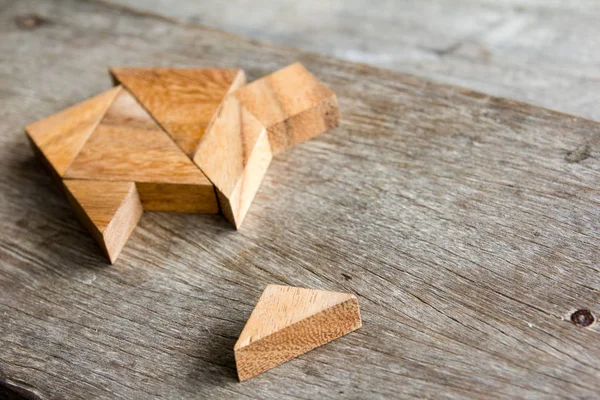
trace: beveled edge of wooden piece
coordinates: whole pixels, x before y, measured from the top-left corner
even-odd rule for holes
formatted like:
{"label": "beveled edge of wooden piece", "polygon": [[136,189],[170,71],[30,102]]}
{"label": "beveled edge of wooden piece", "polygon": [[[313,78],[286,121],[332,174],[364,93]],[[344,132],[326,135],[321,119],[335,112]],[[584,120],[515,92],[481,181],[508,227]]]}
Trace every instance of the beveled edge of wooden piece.
{"label": "beveled edge of wooden piece", "polygon": [[[352,299],[357,299],[355,295],[351,293],[330,291],[285,285],[275,284],[269,284],[265,288],[258,299],[252,312],[234,347],[235,348],[246,346],[271,334],[265,332],[270,331],[274,328],[278,330],[300,321],[326,309]],[[286,321],[282,320],[283,315],[274,315],[279,319],[278,321],[270,320],[272,326],[267,329],[261,324],[255,324],[261,329],[258,331],[249,329],[252,323],[261,318],[265,317],[263,308],[271,306],[273,300],[283,300],[279,305],[294,301],[296,306],[303,306],[296,301],[300,299],[306,302],[314,301],[314,295],[318,295],[321,304],[312,307],[312,310],[306,309],[301,313],[294,312],[293,317]],[[285,309],[286,317],[293,310]]]}
{"label": "beveled edge of wooden piece", "polygon": [[[137,224],[143,213],[142,205],[135,184],[131,182],[97,181],[65,179],[62,186],[75,213],[79,219],[98,243],[108,258],[111,264],[114,264]],[[112,187],[124,192],[122,197],[116,206],[114,212],[107,223],[96,220],[92,214],[98,210],[91,210],[86,200],[82,199],[81,194],[77,194],[78,190],[75,190],[75,185],[89,189],[95,186],[104,194],[109,194]],[[103,207],[108,206],[104,202]],[[93,191],[89,190],[86,195]]]}
{"label": "beveled edge of wooden piece", "polygon": [[[354,294],[348,293],[332,292],[278,285],[268,285],[261,295],[238,340],[234,346],[234,353],[239,380],[243,381],[275,367],[320,346],[339,338],[362,327],[362,321],[358,299]],[[268,290],[275,290],[279,288],[290,288],[337,295],[338,299],[320,310],[307,314],[270,334],[254,337],[248,334],[247,327],[265,295],[269,295]],[[293,341],[294,337],[311,330],[315,326],[321,328],[317,334],[312,333],[308,339],[303,338],[299,341]],[[255,324],[260,321],[253,320]]]}
{"label": "beveled edge of wooden piece", "polygon": [[214,186],[210,185],[187,184],[152,182],[135,182],[144,211],[170,212],[204,214],[219,214],[219,206]]}
{"label": "beveled edge of wooden piece", "polygon": [[313,107],[302,112],[292,116],[286,120],[273,125],[268,130],[271,146],[275,155],[285,151],[297,145],[309,140],[338,126],[340,121],[340,117],[337,97],[334,93],[333,96],[322,101]]}

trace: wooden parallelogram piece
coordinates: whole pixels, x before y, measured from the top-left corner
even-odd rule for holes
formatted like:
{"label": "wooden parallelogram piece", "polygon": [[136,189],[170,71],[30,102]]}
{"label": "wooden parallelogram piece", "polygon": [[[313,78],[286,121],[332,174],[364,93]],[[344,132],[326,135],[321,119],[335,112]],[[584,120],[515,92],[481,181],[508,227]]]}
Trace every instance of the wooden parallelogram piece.
{"label": "wooden parallelogram piece", "polygon": [[223,213],[236,228],[240,227],[257,192],[261,182],[274,155],[338,125],[339,121],[339,114],[336,95],[324,85],[300,64],[296,63],[240,88],[229,95],[222,104],[199,144],[193,159],[217,188],[218,199]]}
{"label": "wooden parallelogram piece", "polygon": [[313,75],[301,63],[295,63],[288,66],[238,89],[234,94],[268,131],[272,151],[274,155],[278,154],[300,143],[337,126],[340,119],[336,95]]}
{"label": "wooden parallelogram piece", "polygon": [[217,189],[218,199],[224,216],[237,228],[241,225],[271,161],[272,154],[266,129],[257,119],[244,108],[236,97],[228,96],[220,108],[214,121],[207,131],[194,156],[194,161],[211,180]]}
{"label": "wooden parallelogram piece", "polygon": [[27,126],[25,130],[31,142],[35,152],[39,155],[52,172],[54,176],[59,178],[63,176],[103,117],[105,113],[119,92],[121,88],[113,88],[107,91],[53,115]]}
{"label": "wooden parallelogram piece", "polygon": [[245,84],[246,80],[244,71],[239,69],[191,69],[169,68],[111,68],[111,72],[116,82],[120,83],[126,87],[174,140],[183,151],[191,158],[207,127],[225,96]]}
{"label": "wooden parallelogram piece", "polygon": [[182,151],[126,89],[122,88],[98,126],[64,175],[68,179],[87,179],[92,180],[136,182],[141,200],[145,210],[205,213],[218,213],[218,205],[213,186],[202,172]]}
{"label": "wooden parallelogram piece", "polygon": [[67,196],[78,217],[99,244],[112,263],[114,263],[138,222],[143,212],[142,204],[134,182],[120,182],[85,180],[71,180],[64,180]]}
{"label": "wooden parallelogram piece", "polygon": [[263,292],[247,322],[234,348],[236,363],[239,379],[243,381],[317,347],[340,337],[361,327],[362,323],[357,299],[353,294],[324,291],[277,285],[269,285]]}

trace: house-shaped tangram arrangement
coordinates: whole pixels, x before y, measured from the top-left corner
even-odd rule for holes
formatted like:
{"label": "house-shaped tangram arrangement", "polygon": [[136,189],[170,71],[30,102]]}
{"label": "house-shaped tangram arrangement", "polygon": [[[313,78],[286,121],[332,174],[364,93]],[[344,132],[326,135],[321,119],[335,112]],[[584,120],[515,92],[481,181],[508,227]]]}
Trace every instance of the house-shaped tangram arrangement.
{"label": "house-shaped tangram arrangement", "polygon": [[36,152],[63,186],[76,213],[104,250],[111,262],[115,261],[144,210],[198,213],[222,213],[238,229],[245,217],[273,156],[336,126],[340,122],[336,96],[300,64],[293,64],[247,85],[244,71],[232,69],[115,68],[111,70],[116,86],[106,92],[26,127],[26,132]]}

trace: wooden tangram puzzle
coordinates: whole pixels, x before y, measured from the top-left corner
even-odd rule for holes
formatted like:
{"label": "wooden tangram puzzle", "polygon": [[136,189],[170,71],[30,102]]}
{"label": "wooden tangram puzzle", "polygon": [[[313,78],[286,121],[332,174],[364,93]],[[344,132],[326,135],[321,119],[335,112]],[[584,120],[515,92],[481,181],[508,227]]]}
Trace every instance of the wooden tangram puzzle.
{"label": "wooden tangram puzzle", "polygon": [[117,68],[111,69],[116,87],[25,128],[35,150],[63,186],[76,213],[104,250],[111,262],[115,261],[144,210],[198,213],[221,213],[237,228],[241,225],[273,156],[338,125],[339,117],[336,95],[297,62],[248,85],[243,70],[227,69]]}

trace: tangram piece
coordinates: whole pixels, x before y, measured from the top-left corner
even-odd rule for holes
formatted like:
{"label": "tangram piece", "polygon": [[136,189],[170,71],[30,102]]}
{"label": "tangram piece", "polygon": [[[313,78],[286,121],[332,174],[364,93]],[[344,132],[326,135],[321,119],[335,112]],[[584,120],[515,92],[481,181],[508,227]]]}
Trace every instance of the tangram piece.
{"label": "tangram piece", "polygon": [[276,285],[269,285],[262,294],[234,347],[236,363],[239,379],[243,381],[317,347],[357,329],[362,326],[357,297],[351,294],[331,292]]}
{"label": "tangram piece", "polygon": [[51,116],[30,125],[25,128],[27,134],[31,141],[35,151],[39,154],[55,176],[62,177],[100,121],[107,109],[113,101],[120,89],[113,88],[92,98]]}
{"label": "tangram piece", "polygon": [[238,228],[241,224],[247,212],[272,159],[272,154],[266,129],[242,106],[237,98],[233,96],[228,96],[219,110],[215,120],[208,129],[194,157],[194,161],[211,180],[217,190],[220,205],[223,213],[228,220]]}
{"label": "tangram piece", "polygon": [[79,218],[100,245],[112,263],[116,260],[126,242],[142,215],[142,205],[134,183],[85,180],[68,180],[64,182],[69,200]]}
{"label": "tangram piece", "polygon": [[126,89],[122,88],[100,123],[66,173],[64,178],[136,182],[144,208],[156,211],[179,211],[217,213],[218,207],[213,186],[200,170],[179,148]]}
{"label": "tangram piece", "polygon": [[240,87],[246,81],[244,71],[236,69],[185,69],[163,68],[112,68],[111,72],[114,78],[128,89],[165,130],[169,133],[182,150],[191,158],[206,129],[226,94]]}
{"label": "tangram piece", "polygon": [[247,85],[236,91],[235,96],[239,98],[242,103],[267,129],[273,154],[277,154],[332,128],[336,127],[339,123],[339,113],[336,95],[315,77],[299,63],[295,63]]}
{"label": "tangram piece", "polygon": [[[236,90],[226,98],[199,144],[194,156],[194,162],[198,165],[217,188],[218,200],[224,214],[238,229],[242,223],[271,161],[272,156],[339,124],[339,115],[336,96],[300,64],[296,63]],[[267,137],[262,133],[266,129]]]}

